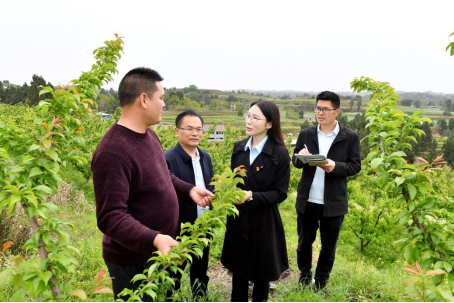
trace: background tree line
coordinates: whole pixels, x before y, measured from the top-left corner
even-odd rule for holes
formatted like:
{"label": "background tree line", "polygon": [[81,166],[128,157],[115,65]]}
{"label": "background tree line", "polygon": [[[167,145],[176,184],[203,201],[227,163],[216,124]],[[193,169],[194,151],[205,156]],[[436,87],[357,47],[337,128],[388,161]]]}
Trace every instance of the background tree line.
{"label": "background tree line", "polygon": [[0,81],[0,103],[11,104],[23,103],[28,105],[33,106],[37,105],[39,101],[49,98],[50,94],[44,94],[39,96],[40,86],[47,86],[54,87],[50,82],[46,82],[43,77],[35,74],[32,76],[32,80],[29,85],[25,82],[22,86],[18,85],[10,84],[8,80]]}

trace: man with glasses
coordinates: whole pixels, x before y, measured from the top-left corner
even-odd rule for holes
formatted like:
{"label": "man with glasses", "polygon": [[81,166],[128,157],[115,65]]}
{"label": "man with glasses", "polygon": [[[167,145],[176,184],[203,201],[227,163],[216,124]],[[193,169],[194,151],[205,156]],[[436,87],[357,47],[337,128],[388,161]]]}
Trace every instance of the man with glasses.
{"label": "man with glasses", "polygon": [[[359,136],[352,130],[340,125],[336,119],[340,112],[340,100],[338,95],[329,91],[324,91],[317,95],[314,111],[319,125],[308,127],[300,132],[294,151],[293,163],[296,168],[304,168],[302,176],[298,185],[296,207],[298,218],[297,217],[298,242],[297,255],[298,267],[301,273],[299,283],[304,287],[312,287],[312,247],[318,228],[320,228],[321,248],[316,268],[314,290],[318,292],[325,287],[334,263],[336,247],[344,216],[348,211],[347,177],[357,174],[361,169]],[[323,154],[327,159],[327,163],[314,166],[304,164],[294,156],[298,154]]]}
{"label": "man with glasses", "polygon": [[[175,121],[175,134],[178,138],[178,142],[175,147],[168,150],[165,154],[166,159],[169,170],[181,179],[198,187],[204,188],[213,191],[213,186],[209,185],[213,176],[213,168],[210,155],[205,151],[199,148],[203,132],[203,119],[198,113],[192,110],[188,110],[178,115]],[[195,299],[199,298],[206,295],[209,278],[207,275],[209,257],[209,245],[204,249],[202,258],[193,255],[190,270],[190,277],[193,295]],[[179,198],[179,227],[183,223],[189,222],[192,223],[206,210],[211,206],[202,207],[194,203],[189,199],[185,198]],[[175,287],[179,287],[179,282],[177,282]]]}

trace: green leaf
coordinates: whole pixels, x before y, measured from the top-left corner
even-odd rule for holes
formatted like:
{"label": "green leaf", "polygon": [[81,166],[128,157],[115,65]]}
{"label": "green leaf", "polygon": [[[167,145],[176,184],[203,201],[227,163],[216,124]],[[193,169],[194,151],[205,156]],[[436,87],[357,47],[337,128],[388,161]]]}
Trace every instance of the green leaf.
{"label": "green leaf", "polygon": [[47,87],[44,87],[40,90],[39,95],[40,97],[43,94],[49,93],[53,94],[54,93],[53,89],[49,86],[45,86]]}
{"label": "green leaf", "polygon": [[3,290],[6,286],[11,278],[12,274],[13,274],[12,269],[8,268],[7,268],[1,272],[0,275],[0,290]]}
{"label": "green leaf", "polygon": [[70,294],[70,295],[78,297],[83,301],[86,301],[87,299],[87,295],[84,290],[79,289],[77,289],[73,291]]}
{"label": "green leaf", "polygon": [[147,289],[143,291],[145,292],[145,293],[150,296],[153,300],[154,301],[156,301],[156,296],[157,298],[156,292],[151,289]]}
{"label": "green leaf", "polygon": [[395,180],[397,186],[402,185],[400,184],[404,183],[405,179],[404,177],[396,177]]}
{"label": "green leaf", "polygon": [[450,292],[440,289],[439,291],[442,297],[448,301],[449,302],[454,302],[454,297],[451,292]]}
{"label": "green leaf", "polygon": [[405,157],[406,155],[406,153],[402,151],[396,151],[398,152],[394,152],[389,156],[390,158],[395,157]]}
{"label": "green leaf", "polygon": [[[47,246],[51,243],[51,239],[50,234],[49,232],[44,232],[42,235],[43,240],[45,245]],[[44,281],[44,278],[43,279]]]}
{"label": "green leaf", "polygon": [[407,187],[410,195],[410,199],[413,200],[414,200],[415,197],[417,193],[417,189],[411,184],[407,184]]}
{"label": "green leaf", "polygon": [[446,261],[444,261],[443,264],[443,266],[447,272],[451,272],[453,267],[452,267],[451,263],[450,263]]}
{"label": "green leaf", "polygon": [[418,208],[425,209],[431,209],[434,205],[434,201],[432,199],[428,199],[423,201],[418,204]]}
{"label": "green leaf", "polygon": [[408,277],[404,279],[403,283],[404,287],[409,287],[407,286],[413,285],[421,281],[420,277],[416,276],[408,276]]}
{"label": "green leaf", "polygon": [[58,213],[59,209],[57,205],[56,205],[52,203],[48,202],[46,203],[42,203],[41,206],[43,206],[48,209],[52,212],[54,213]]}
{"label": "green leaf", "polygon": [[194,250],[197,256],[198,255],[200,257],[204,256],[203,255],[203,252],[200,248],[194,247]]}
{"label": "green leaf", "polygon": [[21,194],[19,190],[16,186],[12,185],[7,185],[3,187],[3,191],[8,192],[6,193],[11,193],[15,195],[20,196]]}
{"label": "green leaf", "polygon": [[454,289],[454,273],[448,273],[448,278],[447,276],[448,284],[450,289]]}
{"label": "green leaf", "polygon": [[42,191],[49,194],[52,194],[53,191],[52,190],[50,187],[43,185],[39,185],[35,187],[34,186],[33,190],[38,191]]}
{"label": "green leaf", "polygon": [[23,288],[21,288],[13,294],[13,295],[10,299],[11,302],[23,302],[23,299],[25,295],[25,289]]}
{"label": "green leaf", "polygon": [[41,169],[37,167],[35,167],[31,169],[29,174],[29,178],[31,178],[35,176],[39,175],[43,173]]}
{"label": "green leaf", "polygon": [[[48,282],[51,277],[52,277],[52,273],[49,271],[45,271],[47,272],[41,272],[40,274],[41,278],[46,285],[48,285]],[[47,234],[49,234],[48,231]],[[44,238],[44,235],[43,236]]]}
{"label": "green leaf", "polygon": [[383,158],[376,158],[372,160],[371,163],[371,167],[372,169],[376,169],[383,161]]}
{"label": "green leaf", "polygon": [[60,160],[58,155],[56,151],[52,149],[45,149],[44,151],[46,155],[47,155],[56,162],[60,162],[58,161]]}
{"label": "green leaf", "polygon": [[145,280],[148,278],[143,274],[139,274],[135,275],[131,281],[134,282],[141,280]]}
{"label": "green leaf", "polygon": [[29,155],[24,155],[26,156],[23,156],[21,164],[27,164],[31,162],[35,159],[33,156]]}
{"label": "green leaf", "polygon": [[33,204],[35,208],[38,207],[38,201],[35,195],[25,195],[24,197],[31,203]]}
{"label": "green leaf", "polygon": [[29,152],[34,150],[42,148],[40,147],[42,146],[35,144],[34,144],[30,146],[28,150]]}
{"label": "green leaf", "polygon": [[153,263],[150,267],[148,273],[148,278],[150,278],[156,269],[158,265],[158,263]]}
{"label": "green leaf", "polygon": [[47,290],[47,287],[43,280],[38,280],[37,286],[36,288],[36,292],[39,294],[41,294]]}
{"label": "green leaf", "polygon": [[32,279],[36,277],[37,275],[37,273],[35,272],[33,273],[25,274],[23,278],[24,281],[27,281]]}
{"label": "green leaf", "polygon": [[29,218],[30,219],[31,219],[35,216],[36,208],[32,207],[28,207],[27,210],[27,214]]}
{"label": "green leaf", "polygon": [[14,276],[12,281],[12,285],[17,288],[21,288],[24,284],[23,277],[21,274],[17,274],[15,275]]}

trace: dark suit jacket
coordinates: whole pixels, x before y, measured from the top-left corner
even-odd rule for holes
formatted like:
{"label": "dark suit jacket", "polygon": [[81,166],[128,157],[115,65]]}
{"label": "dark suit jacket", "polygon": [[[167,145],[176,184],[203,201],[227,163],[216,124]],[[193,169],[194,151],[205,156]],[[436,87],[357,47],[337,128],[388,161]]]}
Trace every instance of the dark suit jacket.
{"label": "dark suit jacket", "polygon": [[[324,217],[330,217],[343,215],[348,212],[348,202],[347,177],[355,175],[361,170],[360,147],[358,135],[354,131],[339,124],[339,132],[333,142],[326,157],[336,162],[335,171],[325,174],[324,201]],[[317,166],[311,166],[302,163],[293,155],[293,163],[296,168],[304,168],[302,176],[298,186],[297,193],[296,208],[298,212],[304,213],[309,195],[310,188],[312,184]],[[294,152],[294,155],[304,148],[305,143],[312,154],[318,154],[319,150],[317,130],[317,126],[311,126],[301,131],[297,140]]]}
{"label": "dark suit jacket", "polygon": [[270,281],[277,280],[282,272],[288,268],[288,261],[284,229],[278,208],[278,204],[286,200],[290,177],[290,157],[286,148],[268,139],[262,151],[250,166],[249,149],[245,152],[244,148],[248,139],[235,143],[231,161],[232,169],[244,164],[248,174],[244,180],[244,184],[237,185],[244,190],[249,190],[253,192],[253,200],[237,206],[239,217],[228,216],[227,225],[221,261],[224,266],[233,272],[251,281]]}
{"label": "dark suit jacket", "polygon": [[[165,156],[168,167],[170,171],[182,180],[195,185],[195,178],[191,156],[183,149],[178,142],[176,146],[166,151]],[[192,223],[197,219],[197,205],[191,198],[181,199],[179,197],[179,222],[178,226],[180,229],[181,223],[189,222]],[[212,185],[209,185],[213,176],[213,168],[210,155],[205,151],[198,148],[198,150],[200,157],[200,162],[205,183],[206,189],[213,191],[214,189]],[[179,235],[179,228],[177,236]]]}

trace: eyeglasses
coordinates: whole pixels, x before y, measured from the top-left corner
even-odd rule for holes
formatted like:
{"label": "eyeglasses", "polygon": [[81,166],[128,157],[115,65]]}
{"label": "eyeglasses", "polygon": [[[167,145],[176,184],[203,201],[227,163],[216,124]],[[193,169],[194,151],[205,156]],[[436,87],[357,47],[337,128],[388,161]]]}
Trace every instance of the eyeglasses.
{"label": "eyeglasses", "polygon": [[195,131],[198,134],[203,134],[204,132],[202,128],[198,128],[186,127],[187,128],[178,127],[178,129],[180,129],[186,132],[186,133],[191,134]]}
{"label": "eyeglasses", "polygon": [[252,116],[248,114],[246,114],[245,113],[244,118],[247,122],[248,118],[249,120],[250,118],[252,123],[256,123],[260,120],[267,120],[264,118],[260,118],[256,116]]}
{"label": "eyeglasses", "polygon": [[314,112],[317,113],[330,113],[328,112],[333,111],[334,111],[338,109],[325,108],[327,107],[323,108],[319,107],[314,107]]}

